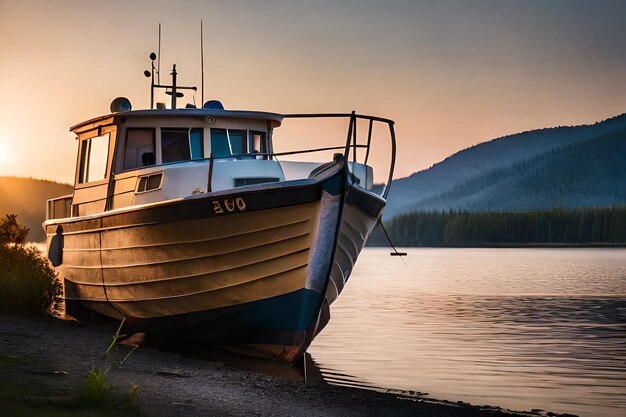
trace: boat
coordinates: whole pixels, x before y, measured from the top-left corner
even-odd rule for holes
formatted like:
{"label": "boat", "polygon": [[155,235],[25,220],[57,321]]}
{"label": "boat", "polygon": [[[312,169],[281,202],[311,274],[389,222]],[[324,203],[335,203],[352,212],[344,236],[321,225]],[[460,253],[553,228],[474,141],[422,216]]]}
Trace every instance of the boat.
{"label": "boat", "polygon": [[[176,107],[183,90],[196,88],[177,86],[175,65],[172,72],[172,85],[155,84],[153,63],[150,109],[133,110],[129,100],[120,96],[111,103],[111,113],[74,125],[70,130],[76,135],[78,151],[73,194],[48,200],[44,227],[47,237],[48,256],[63,281],[67,314],[82,318],[87,312],[123,321],[134,330],[178,340],[184,340],[236,353],[292,363],[300,359],[314,338],[329,322],[331,304],[338,298],[350,276],[359,255],[384,208],[395,161],[394,122],[390,119],[354,113],[290,114],[225,109],[220,101],[210,100],[201,106]],[[347,129],[337,146],[275,153],[273,135],[285,120],[316,122],[329,119],[345,121]],[[374,132],[382,126],[389,155],[385,186],[374,185],[373,166],[367,165]],[[322,162],[288,161],[289,156],[317,153],[333,153]],[[170,108],[159,102],[154,108],[154,88],[165,88],[172,97]],[[356,140],[358,124],[367,125],[367,135],[360,129],[364,140]]]}

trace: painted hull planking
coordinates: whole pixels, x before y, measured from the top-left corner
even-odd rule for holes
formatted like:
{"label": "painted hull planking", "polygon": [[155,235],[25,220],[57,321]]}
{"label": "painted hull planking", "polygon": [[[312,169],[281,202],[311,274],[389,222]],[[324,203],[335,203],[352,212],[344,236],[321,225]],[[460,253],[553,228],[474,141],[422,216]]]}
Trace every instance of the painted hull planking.
{"label": "painted hull planking", "polygon": [[91,232],[65,236],[64,261],[60,268],[66,279],[66,299],[108,302],[124,316],[130,319],[168,316],[232,305],[280,295],[304,287],[309,248],[315,237],[319,202],[249,213],[240,213],[220,218],[198,219],[95,232],[102,236],[102,247],[85,248],[80,239],[93,240]]}

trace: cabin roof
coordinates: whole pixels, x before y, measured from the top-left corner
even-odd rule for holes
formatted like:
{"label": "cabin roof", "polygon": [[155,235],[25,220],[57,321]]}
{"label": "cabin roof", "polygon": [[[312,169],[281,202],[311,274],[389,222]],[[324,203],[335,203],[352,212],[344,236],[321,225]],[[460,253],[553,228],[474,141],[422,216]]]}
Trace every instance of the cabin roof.
{"label": "cabin roof", "polygon": [[151,110],[148,109],[113,113],[98,117],[82,122],[71,127],[70,131],[82,130],[82,128],[88,125],[94,125],[109,118],[136,117],[152,117],[156,118],[189,116],[190,117],[204,117],[209,116],[245,119],[267,120],[272,122],[272,127],[276,127],[280,126],[283,119],[282,115],[275,113],[255,111],[239,110],[229,110],[196,108],[181,108],[179,109]]}

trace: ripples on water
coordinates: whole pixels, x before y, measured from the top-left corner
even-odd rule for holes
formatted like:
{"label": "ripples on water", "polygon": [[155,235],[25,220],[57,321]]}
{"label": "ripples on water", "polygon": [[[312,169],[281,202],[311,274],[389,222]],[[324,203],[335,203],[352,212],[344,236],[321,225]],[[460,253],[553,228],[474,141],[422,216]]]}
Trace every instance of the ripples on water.
{"label": "ripples on water", "polygon": [[467,401],[476,404],[489,404],[524,410],[535,408],[584,416],[625,416],[626,405],[626,249],[409,249],[405,267],[397,258],[389,257],[387,249],[365,249],[347,286],[331,310],[332,318],[327,328],[317,337],[309,351],[329,380],[379,387],[427,392],[434,398]]}

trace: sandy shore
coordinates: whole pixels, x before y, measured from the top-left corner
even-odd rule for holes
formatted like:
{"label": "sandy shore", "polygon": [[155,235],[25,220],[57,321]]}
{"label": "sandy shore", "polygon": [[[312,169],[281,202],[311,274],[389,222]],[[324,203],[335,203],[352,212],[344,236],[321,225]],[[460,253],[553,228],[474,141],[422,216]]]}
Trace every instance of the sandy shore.
{"label": "sandy shore", "polygon": [[462,403],[451,403],[418,396],[402,395],[329,385],[322,382],[306,382],[233,368],[223,363],[189,357],[148,346],[142,346],[131,354],[124,363],[119,364],[131,348],[127,346],[117,346],[109,359],[103,357],[115,330],[108,326],[82,325],[72,322],[49,318],[35,320],[0,315],[0,392],[0,408],[16,414],[40,415],[46,404],[57,407],[54,415],[83,415],[71,406],[57,406],[64,403],[59,398],[78,396],[88,371],[93,366],[105,371],[113,390],[119,398],[125,398],[133,385],[138,387],[131,406],[117,405],[115,411],[119,415],[175,416],[393,416],[546,416],[545,412],[513,412],[493,407],[480,407]]}

